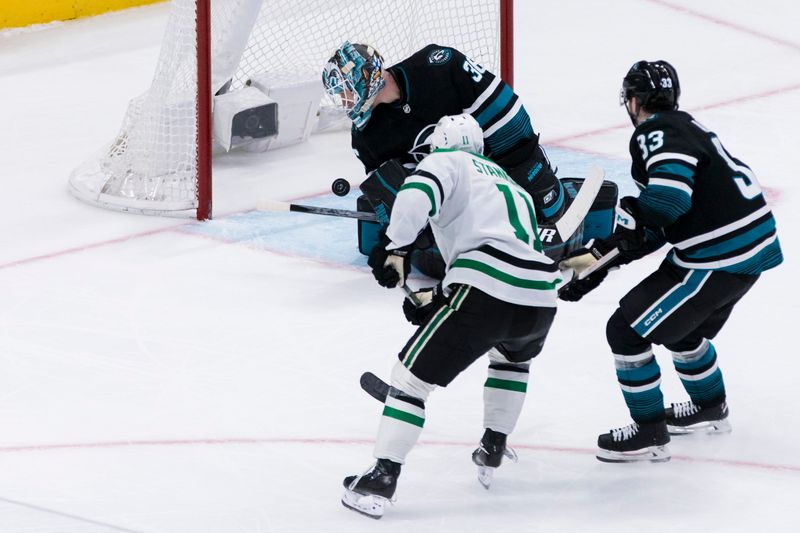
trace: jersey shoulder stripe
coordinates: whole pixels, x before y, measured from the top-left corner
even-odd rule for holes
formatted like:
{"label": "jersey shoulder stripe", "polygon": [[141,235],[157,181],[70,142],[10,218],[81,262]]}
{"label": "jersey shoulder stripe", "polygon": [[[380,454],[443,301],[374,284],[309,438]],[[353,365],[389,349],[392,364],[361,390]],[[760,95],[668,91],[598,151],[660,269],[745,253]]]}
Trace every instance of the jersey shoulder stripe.
{"label": "jersey shoulder stripe", "polygon": [[408,178],[412,178],[418,176],[431,180],[436,186],[438,190],[439,194],[440,202],[444,197],[444,190],[441,182],[439,178],[432,173],[428,171],[424,170],[417,170]]}
{"label": "jersey shoulder stripe", "polygon": [[424,193],[428,198],[431,205],[431,208],[428,213],[429,218],[435,216],[438,211],[438,206],[433,189],[429,184],[418,182],[409,182],[407,178],[405,183],[401,187],[399,191],[418,190]]}

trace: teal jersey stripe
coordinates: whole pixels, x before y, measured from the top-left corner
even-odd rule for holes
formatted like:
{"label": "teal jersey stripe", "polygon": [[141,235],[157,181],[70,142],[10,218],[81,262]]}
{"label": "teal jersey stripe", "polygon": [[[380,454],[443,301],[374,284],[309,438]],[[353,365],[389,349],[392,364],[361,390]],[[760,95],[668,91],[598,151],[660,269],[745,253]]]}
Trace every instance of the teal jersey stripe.
{"label": "teal jersey stripe", "polygon": [[680,176],[688,180],[693,183],[694,169],[679,163],[670,163],[666,164],[660,165],[651,169],[648,173],[650,177],[654,177],[655,174],[670,174]]}
{"label": "teal jersey stripe", "polygon": [[534,137],[533,130],[528,114],[522,107],[514,118],[486,139],[486,143],[492,153],[496,156],[501,155],[513,147],[522,140],[532,139]]}
{"label": "teal jersey stripe", "polygon": [[453,264],[451,268],[463,268],[476,270],[493,278],[499,281],[518,288],[538,290],[552,290],[563,280],[557,279],[552,282],[548,282],[537,280],[529,280],[516,277],[501,271],[487,264],[471,259],[459,258]]}
{"label": "teal jersey stripe", "polygon": [[421,417],[387,406],[385,406],[382,415],[399,420],[419,427],[423,427],[425,419]]}
{"label": "teal jersey stripe", "polygon": [[421,183],[415,182],[405,183],[401,186],[400,191],[411,189],[416,189],[420,190],[426,194],[430,200],[431,206],[428,216],[431,217],[435,215],[437,211],[437,206],[433,189],[429,185]]}
{"label": "teal jersey stripe", "polygon": [[486,381],[484,385],[486,387],[525,393],[527,390],[527,383],[522,382],[489,377]]}
{"label": "teal jersey stripe", "polygon": [[776,240],[762,250],[755,256],[749,259],[731,266],[719,269],[723,271],[740,274],[755,275],[780,265],[783,261],[783,256],[777,237]]}
{"label": "teal jersey stripe", "polygon": [[638,198],[638,204],[642,210],[643,218],[652,224],[663,227],[668,226],[675,222],[679,217],[689,211],[691,207],[691,198],[689,194],[680,189],[666,186],[652,185],[648,185]]}
{"label": "teal jersey stripe", "polygon": [[487,123],[497,116],[509,103],[514,96],[514,92],[507,84],[503,83],[504,87],[501,91],[486,108],[476,117],[475,117],[481,128],[484,128]]}
{"label": "teal jersey stripe", "polygon": [[700,249],[682,254],[685,258],[697,260],[731,253],[761,240],[767,235],[776,229],[775,218],[770,218],[748,231],[742,234],[716,244]]}

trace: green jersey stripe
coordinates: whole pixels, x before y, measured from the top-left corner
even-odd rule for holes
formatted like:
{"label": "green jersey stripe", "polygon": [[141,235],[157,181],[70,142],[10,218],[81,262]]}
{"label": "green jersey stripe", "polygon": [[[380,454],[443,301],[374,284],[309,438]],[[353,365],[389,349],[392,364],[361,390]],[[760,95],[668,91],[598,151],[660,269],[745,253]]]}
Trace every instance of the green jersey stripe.
{"label": "green jersey stripe", "polygon": [[540,290],[553,290],[562,279],[556,279],[552,282],[548,282],[537,280],[532,280],[520,278],[513,276],[487,264],[471,259],[459,258],[453,264],[451,268],[463,268],[476,270],[499,281],[515,287],[527,289]]}
{"label": "green jersey stripe", "polygon": [[431,209],[428,214],[429,217],[433,217],[437,213],[437,208],[433,189],[428,185],[423,183],[415,182],[408,182],[401,185],[400,191],[411,189],[416,189],[420,190],[426,194],[429,198],[431,205]]}

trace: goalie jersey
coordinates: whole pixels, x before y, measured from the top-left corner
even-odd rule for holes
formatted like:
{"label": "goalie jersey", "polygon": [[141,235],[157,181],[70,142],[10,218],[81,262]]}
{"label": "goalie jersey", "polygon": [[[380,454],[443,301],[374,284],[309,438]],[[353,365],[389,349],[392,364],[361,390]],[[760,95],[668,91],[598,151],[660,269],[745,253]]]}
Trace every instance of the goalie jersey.
{"label": "goalie jersey", "polygon": [[443,116],[471,113],[484,131],[486,155],[496,161],[518,150],[528,155],[538,147],[538,138],[534,133],[529,116],[518,97],[506,83],[456,49],[431,44],[404,60],[386,69],[394,76],[401,91],[400,101],[376,106],[363,130],[352,127],[352,148],[369,173],[390,159],[401,158],[408,162],[416,162],[408,153],[422,140],[417,137],[426,126],[433,125]]}
{"label": "goalie jersey", "polygon": [[446,272],[442,285],[463,284],[473,286],[498,299],[514,304],[543,307],[556,307],[556,285],[561,281],[557,264],[545,255],[538,235],[532,198],[495,163],[483,157],[462,151],[436,150],[419,164],[414,173],[407,177],[398,193],[387,230],[387,235],[392,242],[387,248],[396,249],[412,244],[429,222],[446,266]]}
{"label": "goalie jersey", "polygon": [[739,274],[758,274],[781,263],[782,255],[776,232],[775,220],[751,169],[727,152],[715,134],[701,125],[687,113],[679,111],[665,111],[654,115],[637,126],[630,143],[633,178],[643,190],[635,203],[642,223],[663,228],[667,241],[674,245],[666,259],[683,268],[707,270],[721,270]]}

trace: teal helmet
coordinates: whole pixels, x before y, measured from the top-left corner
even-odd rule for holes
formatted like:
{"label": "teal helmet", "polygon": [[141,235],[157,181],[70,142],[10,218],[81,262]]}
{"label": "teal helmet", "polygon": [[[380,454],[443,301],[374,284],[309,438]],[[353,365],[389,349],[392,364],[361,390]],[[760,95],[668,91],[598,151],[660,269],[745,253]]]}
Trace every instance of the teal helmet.
{"label": "teal helmet", "polygon": [[382,71],[384,62],[382,57],[372,46],[345,41],[334,53],[325,65],[322,75],[322,79],[325,90],[337,106],[344,110],[355,126],[360,129],[364,127],[370,118],[375,97],[385,84]]}

